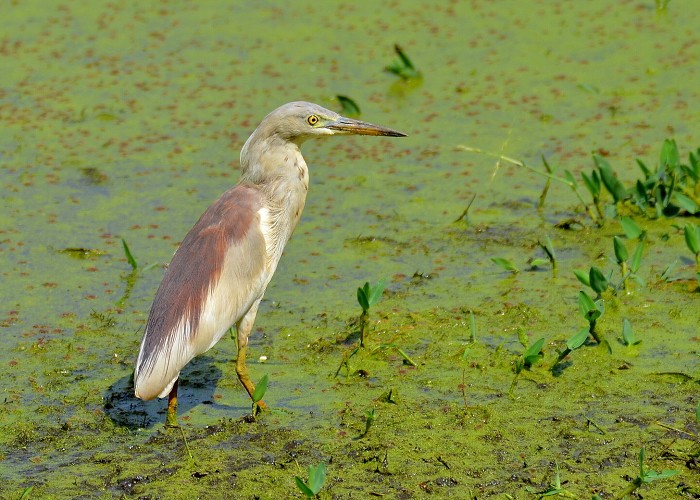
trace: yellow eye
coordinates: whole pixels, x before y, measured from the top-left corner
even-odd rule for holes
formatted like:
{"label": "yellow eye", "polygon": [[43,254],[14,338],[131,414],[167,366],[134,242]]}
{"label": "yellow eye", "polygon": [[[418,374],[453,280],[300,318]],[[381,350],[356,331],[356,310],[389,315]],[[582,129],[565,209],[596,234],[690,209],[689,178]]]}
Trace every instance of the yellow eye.
{"label": "yellow eye", "polygon": [[307,119],[308,124],[312,126],[314,126],[319,122],[319,118],[315,115],[310,115]]}

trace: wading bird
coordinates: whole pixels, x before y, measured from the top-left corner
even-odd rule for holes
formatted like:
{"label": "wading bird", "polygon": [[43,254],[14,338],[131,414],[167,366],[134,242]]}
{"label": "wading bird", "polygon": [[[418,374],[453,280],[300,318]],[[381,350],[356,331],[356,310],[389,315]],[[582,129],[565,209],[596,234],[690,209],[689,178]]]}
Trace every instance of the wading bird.
{"label": "wading bird", "polygon": [[318,105],[306,102],[292,102],[279,107],[265,117],[243,146],[240,157],[241,175],[238,184],[227,191],[208,208],[182,241],[164,275],[151,308],[136,364],[134,376],[135,396],[144,400],[168,396],[166,426],[177,426],[177,395],[179,374],[186,364],[215,345],[232,326],[236,327],[238,352],[235,372],[251,398],[255,389],[246,369],[246,355],[248,340],[260,302],[277,266],[283,250],[300,218],[305,202],[309,182],[308,169],[300,150],[301,143],[311,138],[335,135],[364,135],[401,137],[406,135],[391,129],[344,117]]}

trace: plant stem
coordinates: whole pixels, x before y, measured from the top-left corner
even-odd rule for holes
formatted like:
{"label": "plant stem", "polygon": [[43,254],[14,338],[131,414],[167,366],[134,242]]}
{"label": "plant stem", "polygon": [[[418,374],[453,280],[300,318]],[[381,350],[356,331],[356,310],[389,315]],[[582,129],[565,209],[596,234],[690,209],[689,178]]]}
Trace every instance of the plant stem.
{"label": "plant stem", "polygon": [[364,348],[364,338],[368,335],[369,323],[368,314],[368,310],[363,309],[362,313],[360,317],[360,346]]}

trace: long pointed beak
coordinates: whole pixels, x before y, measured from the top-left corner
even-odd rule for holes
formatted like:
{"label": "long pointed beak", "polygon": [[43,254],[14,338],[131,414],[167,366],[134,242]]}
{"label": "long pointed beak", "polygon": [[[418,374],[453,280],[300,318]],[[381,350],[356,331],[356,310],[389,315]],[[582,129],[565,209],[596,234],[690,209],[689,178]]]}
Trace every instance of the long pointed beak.
{"label": "long pointed beak", "polygon": [[341,134],[364,135],[379,136],[402,137],[407,136],[404,133],[388,128],[357,120],[344,117],[340,117],[336,120],[326,125],[325,128],[332,130],[337,133]]}

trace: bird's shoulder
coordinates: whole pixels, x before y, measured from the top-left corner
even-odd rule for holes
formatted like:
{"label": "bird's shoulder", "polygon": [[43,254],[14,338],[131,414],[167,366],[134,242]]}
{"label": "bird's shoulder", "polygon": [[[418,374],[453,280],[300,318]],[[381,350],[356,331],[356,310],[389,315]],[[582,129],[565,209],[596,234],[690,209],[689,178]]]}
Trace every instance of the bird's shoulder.
{"label": "bird's shoulder", "polygon": [[212,237],[223,238],[231,242],[238,242],[247,236],[251,230],[256,230],[259,223],[259,212],[263,207],[264,196],[257,187],[251,185],[239,184],[226,191],[214,202],[209,206],[187,236],[202,238]]}

